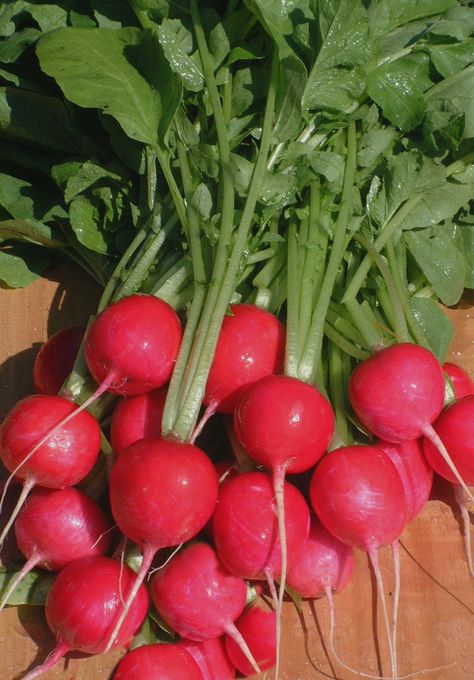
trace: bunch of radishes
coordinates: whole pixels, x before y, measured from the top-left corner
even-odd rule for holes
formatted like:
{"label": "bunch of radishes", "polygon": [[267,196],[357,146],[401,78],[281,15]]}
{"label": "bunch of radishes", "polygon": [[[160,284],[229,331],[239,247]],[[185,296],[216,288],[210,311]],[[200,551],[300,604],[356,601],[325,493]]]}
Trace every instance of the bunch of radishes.
{"label": "bunch of radishes", "polygon": [[[430,497],[432,468],[461,488],[460,500],[474,478],[472,435],[474,388],[468,375],[446,365],[457,400],[443,411],[446,379],[441,366],[431,352],[414,344],[395,344],[378,351],[355,368],[349,384],[349,396],[355,415],[376,440],[369,445],[339,446],[333,442],[334,416],[329,401],[311,384],[284,374],[285,328],[275,316],[253,305],[232,305],[222,324],[203,399],[206,408],[189,442],[160,432],[167,388],[181,343],[181,323],[172,308],[154,296],[132,295],[113,304],[97,316],[87,329],[81,351],[98,388],[79,408],[65,396],[38,394],[20,401],[5,418],[0,435],[0,456],[11,477],[23,483],[18,502],[3,532],[1,541],[14,521],[18,545],[28,561],[3,595],[2,608],[24,575],[36,565],[59,573],[46,600],[46,617],[58,644],[45,663],[26,674],[25,680],[39,676],[72,649],[95,654],[129,643],[146,618],[150,599],[144,583],[148,575],[152,607],[166,625],[181,637],[179,643],[136,647],[117,667],[114,679],[152,678],[225,680],[234,676],[234,667],[246,675],[275,665],[278,678],[281,607],[286,584],[302,597],[328,596],[333,617],[332,593],[349,583],[353,567],[352,546],[369,552],[382,598],[391,662],[391,678],[397,678],[396,637],[397,597],[394,602],[391,631],[377,557],[378,546],[393,545],[398,593],[397,538]],[[45,344],[34,367],[37,389],[57,392],[73,366],[69,364],[54,377],[62,344],[77,343],[77,333],[66,333]],[[215,412],[224,414],[230,446],[213,460],[193,442]],[[106,391],[122,398],[114,405],[110,426],[111,451],[96,419],[86,411]],[[249,581],[266,583],[274,611],[246,607]],[[102,508],[75,485],[87,478],[86,489],[105,473],[109,469],[109,494],[101,499]],[[131,541],[141,553],[137,576],[123,561]],[[285,475],[311,471],[310,485],[300,490]],[[106,465],[97,464],[101,442]],[[165,560],[159,551],[172,548],[174,552]],[[111,531],[116,524],[123,539]]]}

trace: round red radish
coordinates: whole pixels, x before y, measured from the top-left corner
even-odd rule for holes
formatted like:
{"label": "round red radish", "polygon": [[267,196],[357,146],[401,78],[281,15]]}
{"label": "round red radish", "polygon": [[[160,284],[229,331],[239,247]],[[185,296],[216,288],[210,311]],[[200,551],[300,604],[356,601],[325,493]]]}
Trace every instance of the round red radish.
{"label": "round red radish", "polygon": [[203,680],[203,676],[193,657],[182,647],[172,644],[151,644],[136,648],[127,654],[118,665],[113,675],[113,680]]}
{"label": "round red radish", "polygon": [[111,392],[124,396],[129,396],[150,391],[162,386],[169,381],[178,352],[181,340],[181,326],[178,316],[167,303],[151,295],[135,294],[113,303],[98,316],[87,330],[84,348],[86,361],[91,374],[100,386],[106,379],[111,381],[107,388]]}
{"label": "round red radish", "polygon": [[289,569],[287,582],[290,587],[304,598],[316,598],[323,597],[326,593],[328,588],[337,592],[346,587],[352,578],[354,563],[353,551],[351,547],[343,543],[328,531],[316,518],[312,516],[310,532],[305,542],[301,558],[293,567]]}
{"label": "round red radish", "polygon": [[110,430],[110,440],[112,447],[117,454],[131,444],[143,438],[156,437],[161,436],[161,424],[167,392],[167,388],[164,387],[153,391],[120,400],[114,410],[111,421]]}
{"label": "round red radish", "polygon": [[445,362],[442,367],[447,374],[451,382],[456,400],[460,399],[474,394],[474,382],[466,371],[457,364],[449,362]]}
{"label": "round red radish", "polygon": [[409,521],[415,518],[425,506],[430,496],[433,480],[433,471],[423,454],[421,438],[396,444],[378,440],[374,445],[388,455],[396,467],[401,479],[405,493]]}
{"label": "round red radish", "polygon": [[200,670],[204,680],[232,680],[235,676],[235,669],[228,656],[225,649],[224,637],[218,637],[198,642],[182,638],[177,644],[187,650],[194,659]]}
{"label": "round red radish", "polygon": [[[474,394],[455,402],[446,408],[436,421],[433,426],[443,443],[465,482],[469,485],[474,484]],[[438,474],[451,482],[457,484],[457,480],[433,444],[425,438],[423,442],[424,452],[429,463]]]}
{"label": "round red radish", "polygon": [[6,417],[0,432],[0,457],[6,468],[24,480],[33,480],[35,484],[50,488],[61,488],[77,484],[89,473],[97,459],[100,448],[100,429],[96,421],[89,413],[82,411],[54,432],[23,465],[28,454],[35,445],[39,441],[62,420],[79,408],[68,400],[58,396],[44,395],[33,395],[18,402]]}
{"label": "round red radish", "polygon": [[[280,544],[273,485],[271,476],[262,472],[247,472],[234,477],[221,485],[218,500],[212,522],[214,543],[220,559],[231,572],[245,579],[266,579],[269,573],[272,577],[279,577],[281,570],[281,548]],[[284,501],[288,564],[293,565],[300,559],[309,530],[310,516],[307,504],[303,496],[292,484],[284,482]]]}
{"label": "round red radish", "polygon": [[113,516],[123,534],[141,547],[152,547],[155,552],[159,549],[180,544],[194,537],[204,526],[212,514],[217,499],[218,483],[214,467],[204,452],[194,445],[174,442],[162,439],[143,439],[136,442],[123,451],[113,467],[110,480],[110,497]]}
{"label": "round red radish", "polygon": [[[272,668],[276,662],[276,615],[274,611],[264,610],[257,606],[253,606],[245,611],[237,620],[235,624],[245,641],[262,671]],[[254,674],[253,668],[239,647],[231,637],[226,636],[225,645],[227,653],[231,661],[240,673],[246,677]]]}
{"label": "round red radish", "polygon": [[[126,597],[133,584],[135,575],[128,567],[115,560],[101,556],[87,556],[73,561],[64,567],[56,578],[47,596],[45,611],[47,622],[57,640],[57,645],[45,662],[28,673],[22,680],[32,680],[55,666],[64,655],[71,651],[78,651],[89,654],[100,654],[105,650],[108,637],[123,606],[123,597]],[[149,601],[147,589],[141,586],[122,625],[114,646],[122,646],[129,642],[142,624],[147,613]]]}
{"label": "round red radish", "polygon": [[104,554],[109,547],[111,526],[98,504],[81,491],[75,488],[57,489],[36,488],[29,496],[15,523],[15,531],[18,547],[28,560],[33,559],[40,567],[53,571],[58,571],[71,561],[83,556]]}
{"label": "round red radish", "polygon": [[154,575],[151,582],[151,596],[158,613],[167,624],[181,636],[196,641],[219,637],[228,632],[245,607],[247,594],[247,586],[243,580],[233,575],[220,563],[214,550],[205,543],[197,542],[185,548],[172,558],[168,564]]}
{"label": "round red radish", "polygon": [[315,387],[294,378],[286,376],[267,376],[246,387],[242,393],[236,408],[234,419],[235,433],[249,456],[259,463],[273,470],[279,465],[283,465],[288,473],[304,472],[317,462],[326,450],[334,430],[334,418],[331,406]]}
{"label": "round red radish", "polygon": [[407,520],[406,500],[402,482],[395,466],[387,455],[377,448],[368,446],[353,446],[336,449],[326,456],[317,466],[310,483],[310,498],[312,506],[318,518],[331,533],[344,543],[365,550],[374,550],[381,545],[391,544],[401,535]]}
{"label": "round red radish", "polygon": [[35,359],[33,370],[33,378],[36,391],[45,394],[56,395],[73,369],[76,357],[79,351],[85,329],[81,327],[71,327],[60,330],[49,338],[41,347]]}
{"label": "round red radish", "polygon": [[355,412],[365,426],[377,436],[389,442],[396,443],[419,438],[437,417],[443,408],[445,388],[444,378],[441,366],[436,358],[429,350],[414,344],[400,343],[381,350],[359,364],[353,372],[349,382],[349,398]]}
{"label": "round red radish", "polygon": [[285,330],[280,321],[272,314],[256,306],[245,304],[237,304],[230,307],[231,314],[224,318],[207,382],[204,400],[205,405],[215,404],[218,412],[233,413],[238,399],[244,387],[267,375],[281,372],[283,367],[285,344]]}

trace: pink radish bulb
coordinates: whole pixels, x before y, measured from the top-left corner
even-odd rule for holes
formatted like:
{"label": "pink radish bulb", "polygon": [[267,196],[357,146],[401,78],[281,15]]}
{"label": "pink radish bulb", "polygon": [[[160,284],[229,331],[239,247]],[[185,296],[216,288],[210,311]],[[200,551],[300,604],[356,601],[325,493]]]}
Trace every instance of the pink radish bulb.
{"label": "pink radish bulb", "polygon": [[[433,427],[441,439],[454,463],[466,483],[470,485],[474,484],[474,395],[465,397],[447,407],[434,423]],[[423,449],[429,463],[438,474],[453,483],[457,483],[457,479],[433,443],[426,438],[423,441]]]}
{"label": "pink radish bulb", "polygon": [[[115,560],[101,556],[88,556],[73,561],[64,567],[56,578],[48,594],[45,609],[46,619],[57,640],[57,645],[45,662],[26,675],[22,680],[32,680],[54,667],[63,656],[72,650],[90,654],[99,654],[105,651],[108,636],[123,605],[122,598],[127,596],[134,582],[135,574],[126,566]],[[115,642],[115,646],[125,645],[139,629],[146,615],[148,608],[148,593],[142,585],[125,619]]]}
{"label": "pink radish bulb", "polygon": [[416,439],[424,433],[425,428],[435,420],[442,410],[444,401],[444,379],[442,369],[436,358],[429,350],[414,344],[400,343],[381,350],[359,364],[353,372],[349,382],[349,398],[355,412],[365,426],[378,437],[392,443]]}
{"label": "pink radish bulb", "polygon": [[[155,573],[151,582],[151,596],[156,609],[161,618],[180,635],[190,640],[199,641],[220,637],[226,632],[242,644],[241,637],[233,623],[240,615],[246,606],[247,588],[245,581],[231,574],[220,562],[214,550],[208,544],[197,542],[184,548],[173,557],[164,568]],[[258,667],[250,654],[254,670],[259,671]]]}
{"label": "pink radish bulb", "polygon": [[146,393],[126,398],[119,401],[114,410],[111,421],[110,430],[110,441],[113,449],[118,454],[126,447],[142,438],[161,437],[161,424],[167,392],[167,388],[163,387]]}
{"label": "pink radish bulb", "polygon": [[286,473],[297,473],[306,471],[319,460],[325,451],[334,432],[334,415],[330,405],[315,387],[294,378],[286,376],[269,376],[261,379],[245,388],[240,396],[234,415],[234,425],[236,436],[250,457],[256,461],[272,470],[274,490],[276,498],[282,561],[277,612],[277,656],[275,676],[279,675],[279,653],[281,629],[280,623],[287,567],[287,555],[284,513],[284,480]]}
{"label": "pink radish bulb", "polygon": [[27,561],[16,577],[9,583],[0,603],[1,610],[23,578],[36,566],[52,571],[59,571],[68,563],[83,556],[105,554],[109,546],[111,525],[98,505],[84,493],[74,488],[56,489],[35,488],[15,520],[15,532],[18,546]]}
{"label": "pink radish bulb", "polygon": [[201,672],[203,680],[232,680],[235,676],[235,669],[228,656],[225,647],[224,636],[216,638],[213,638],[197,642],[184,638],[181,639],[177,644],[191,654],[199,668]]}
{"label": "pink radish bulb", "polygon": [[101,440],[100,428],[94,418],[85,411],[80,411],[76,405],[61,397],[49,395],[33,395],[18,402],[8,414],[0,429],[0,458],[10,474],[4,489],[0,502],[1,507],[10,482],[14,477],[23,480],[23,488],[16,505],[0,536],[1,545],[31,489],[37,485],[49,488],[64,488],[78,483],[89,473],[98,458]]}
{"label": "pink radish bulb", "polygon": [[233,413],[238,399],[244,387],[267,375],[282,372],[285,346],[285,330],[280,321],[272,314],[256,306],[245,304],[237,304],[230,307],[231,314],[224,318],[206,386],[204,405],[214,404],[217,411],[224,413]]}
{"label": "pink radish bulb", "polygon": [[113,675],[113,680],[159,680],[196,680],[203,680],[203,676],[192,655],[180,646],[172,644],[151,644],[136,648],[127,654],[118,665]]}
{"label": "pink radish bulb", "polygon": [[[226,481],[220,487],[218,500],[212,520],[214,542],[219,558],[228,570],[244,579],[256,579],[279,578],[281,571],[281,547],[279,537],[273,486],[271,476],[263,472],[246,472]],[[302,494],[290,483],[284,481],[284,499],[288,562],[290,567],[300,559],[309,530],[310,522],[309,508]]]}
{"label": "pink radish bulb", "polygon": [[449,362],[445,362],[442,367],[447,374],[453,387],[455,398],[460,399],[474,394],[474,382],[466,371],[457,364]]}
{"label": "pink radish bulb", "polygon": [[343,543],[327,530],[316,517],[312,517],[310,531],[305,542],[301,558],[294,566],[289,569],[287,582],[290,587],[304,598],[319,598],[324,596],[328,589],[338,592],[347,586],[352,577],[354,565],[353,551],[351,547]]}
{"label": "pink radish bulb", "polygon": [[388,455],[396,467],[401,479],[405,493],[408,517],[408,521],[413,520],[423,509],[430,497],[433,481],[433,471],[423,454],[421,438],[396,444],[392,444],[382,440],[376,441],[375,446]]}
{"label": "pink radish bulb", "polygon": [[136,294],[122,299],[112,304],[99,315],[89,327],[86,334],[84,348],[87,365],[96,382],[101,385],[107,381],[107,389],[116,394],[127,396],[144,393],[160,387],[169,381],[180,346],[182,331],[178,316],[167,303],[151,295]]}
{"label": "pink radish bulb", "polygon": [[[257,606],[253,606],[242,613],[235,623],[237,628],[243,637],[262,671],[272,668],[276,662],[276,646],[275,642],[276,630],[276,615],[274,611],[264,610]],[[246,677],[253,675],[254,671],[248,660],[231,637],[226,636],[225,645],[227,653],[231,661],[239,672]]]}
{"label": "pink radish bulb", "polygon": [[[142,583],[150,567],[154,556],[159,549],[178,545],[195,537],[211,517],[217,500],[218,482],[214,467],[204,452],[194,445],[150,438],[139,440],[125,449],[118,458],[112,470],[110,481],[110,499],[113,516],[123,534],[138,545],[142,551],[143,559],[136,581],[135,589]],[[134,596],[133,588],[122,612],[123,617]]]}
{"label": "pink radish bulb", "polygon": [[86,328],[81,327],[71,327],[60,330],[49,338],[41,347],[35,359],[33,370],[33,377],[36,391],[44,394],[57,395],[73,368]]}

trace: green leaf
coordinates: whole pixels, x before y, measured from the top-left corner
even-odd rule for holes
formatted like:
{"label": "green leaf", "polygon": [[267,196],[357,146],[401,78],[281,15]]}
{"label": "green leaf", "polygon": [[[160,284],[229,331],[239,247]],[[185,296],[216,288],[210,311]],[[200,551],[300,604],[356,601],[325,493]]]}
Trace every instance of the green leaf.
{"label": "green leaf", "polygon": [[446,148],[450,150],[457,150],[462,140],[465,125],[464,120],[464,114],[446,111],[427,111],[423,121],[423,137],[429,148],[437,151]]}
{"label": "green leaf", "polygon": [[426,109],[426,104],[422,93],[432,85],[429,75],[429,61],[426,55],[419,53],[409,55],[378,67],[367,75],[367,90],[372,99],[381,107],[386,118],[403,131],[410,131],[421,122]]}
{"label": "green leaf", "polygon": [[58,248],[65,245],[64,241],[57,235],[53,228],[39,221],[32,219],[27,218],[23,219],[9,219],[0,221],[0,239],[7,240],[25,241],[34,244],[46,246],[52,248]]}
{"label": "green leaf", "polygon": [[474,38],[471,38],[459,44],[439,45],[430,46],[428,50],[432,61],[439,74],[446,78],[460,71],[465,67],[474,62]]}
{"label": "green leaf", "polygon": [[[15,244],[7,247],[0,248],[0,281],[3,286],[9,288],[19,288],[27,286],[39,278],[43,272],[50,264],[50,259],[48,254],[44,250],[33,247],[26,244]],[[0,583],[2,583],[1,572],[0,573]]]}
{"label": "green leaf", "polygon": [[473,198],[474,194],[474,184],[460,184],[453,182],[446,182],[445,184],[426,191],[420,201],[402,223],[401,228],[407,230],[431,226],[453,217],[457,212]]}
{"label": "green leaf", "polygon": [[426,278],[433,287],[437,295],[444,304],[449,306],[457,303],[462,295],[464,287],[466,266],[463,254],[453,243],[451,236],[443,226],[404,232],[404,238],[408,249]]}
{"label": "green leaf", "polygon": [[78,241],[89,249],[99,253],[107,253],[108,249],[108,243],[99,226],[99,222],[100,216],[97,207],[91,203],[88,199],[83,196],[79,196],[71,202],[70,209],[70,222]]}
{"label": "green leaf", "polygon": [[370,3],[369,10],[369,14],[373,32],[378,35],[386,33],[401,25],[426,17],[442,13],[456,5],[456,0],[374,0]]}
{"label": "green leaf", "polygon": [[[114,30],[64,28],[43,36],[36,47],[42,69],[57,81],[67,98],[82,107],[99,109],[116,119],[130,138],[153,145],[162,143],[180,100],[180,92],[171,74],[156,37],[134,28]],[[134,63],[138,63],[141,68],[141,72],[135,68]]]}
{"label": "green leaf", "polygon": [[65,8],[61,7],[57,4],[40,3],[36,4],[31,3],[28,9],[28,13],[33,17],[40,27],[41,31],[44,33],[54,30],[58,28],[67,26],[69,13]]}
{"label": "green leaf", "polygon": [[[44,606],[47,594],[55,578],[55,574],[46,574],[40,571],[32,570],[26,575],[18,585],[8,600],[8,604],[12,606],[31,605]],[[17,572],[6,568],[0,568],[0,598],[2,597],[12,579],[16,578]]]}
{"label": "green leaf", "polygon": [[197,188],[194,193],[191,200],[191,207],[197,215],[199,220],[205,222],[210,219],[212,210],[212,197],[208,187],[204,184],[201,183]]}
{"label": "green leaf", "polygon": [[464,250],[466,261],[466,269],[465,286],[470,289],[474,289],[474,224],[466,224],[461,226],[461,232],[464,244]]}
{"label": "green leaf", "polygon": [[414,296],[410,298],[410,305],[413,311],[415,318],[420,325],[426,336],[434,353],[441,364],[445,361],[454,332],[453,324],[442,311],[438,303],[432,298],[418,297]]}
{"label": "green leaf", "polygon": [[31,28],[25,28],[25,29],[17,32],[0,42],[0,60],[3,64],[15,62],[31,44],[37,41],[41,34],[39,30]]}
{"label": "green leaf", "polygon": [[50,221],[56,217],[64,217],[66,215],[63,209],[55,205],[56,201],[56,197],[53,198],[45,192],[43,188],[34,188],[30,182],[2,173],[0,173],[0,204],[13,218],[22,219],[32,218],[37,220]]}
{"label": "green leaf", "polygon": [[391,127],[382,127],[378,128],[370,129],[361,136],[358,146],[357,160],[360,167],[369,167],[376,163],[379,158],[385,151],[389,149],[397,137],[397,133],[395,129]]}
{"label": "green leaf", "polygon": [[461,71],[450,76],[434,86],[424,94],[427,105],[429,111],[446,111],[464,115],[465,124],[464,133],[464,138],[470,138],[474,137],[474,66],[472,64]]}
{"label": "green leaf", "polygon": [[164,19],[161,24],[158,30],[158,34],[161,46],[172,70],[181,78],[185,87],[189,90],[194,92],[198,92],[202,90],[204,86],[204,77],[200,63],[191,57],[193,45],[192,35],[183,25],[181,21],[177,19]]}

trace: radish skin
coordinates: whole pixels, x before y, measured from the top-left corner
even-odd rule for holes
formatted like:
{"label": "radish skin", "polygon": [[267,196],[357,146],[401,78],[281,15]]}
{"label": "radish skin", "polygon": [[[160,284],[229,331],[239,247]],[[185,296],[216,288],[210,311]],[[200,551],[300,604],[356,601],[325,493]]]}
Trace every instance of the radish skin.
{"label": "radish skin", "polygon": [[183,648],[177,645],[169,644],[153,644],[138,647],[127,654],[118,665],[113,675],[113,680],[159,680],[195,680],[203,680],[203,676],[193,657]]}
{"label": "radish skin", "polygon": [[82,327],[71,327],[60,330],[43,343],[35,359],[33,367],[33,378],[36,391],[40,393],[54,395],[58,394],[62,386],[72,370],[86,329]]}
{"label": "radish skin", "polygon": [[117,455],[128,446],[141,439],[161,436],[161,422],[168,388],[163,387],[152,391],[120,400],[116,406],[113,413],[110,426],[110,444]]}
{"label": "radish skin", "polygon": [[[262,672],[271,668],[276,664],[276,615],[274,611],[264,610],[255,605],[242,613],[235,623],[236,627],[241,632]],[[254,673],[253,667],[232,638],[226,635],[225,644],[227,653],[231,661],[240,673],[247,677]]]}

